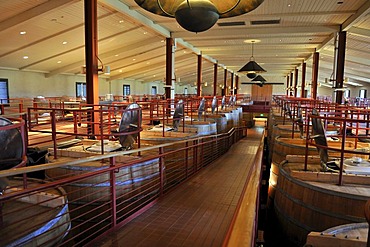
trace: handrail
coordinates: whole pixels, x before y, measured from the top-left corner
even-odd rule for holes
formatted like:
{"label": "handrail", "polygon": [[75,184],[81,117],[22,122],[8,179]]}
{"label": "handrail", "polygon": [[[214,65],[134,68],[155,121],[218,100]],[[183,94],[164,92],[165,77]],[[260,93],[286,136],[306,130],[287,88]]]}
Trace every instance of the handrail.
{"label": "handrail", "polygon": [[[140,149],[144,150],[157,149],[156,153],[151,152],[137,159],[129,158],[120,163],[117,156],[137,152],[139,150],[131,150],[78,159],[68,162],[57,161],[56,163],[2,171],[0,177],[22,174],[25,181],[30,186],[22,186],[19,182],[18,186],[10,187],[8,193],[4,193],[0,198],[0,226],[3,220],[25,210],[30,212],[34,208],[49,202],[53,205],[68,205],[69,212],[63,212],[63,218],[67,218],[63,225],[67,229],[69,237],[63,239],[63,244],[72,242],[77,245],[85,245],[93,239],[127,223],[140,213],[153,205],[161,196],[172,189],[178,184],[184,181],[225,153],[236,141],[244,137],[243,132],[243,127],[237,127],[223,134],[208,136],[201,136],[172,143],[168,143]],[[48,176],[46,183],[38,183],[32,180],[28,180],[28,172],[42,171],[49,175],[53,172],[63,171],[65,169],[57,169],[48,174],[45,169],[61,167],[68,165],[73,169],[72,173]],[[22,199],[30,199],[34,202],[26,205],[20,209],[11,209],[1,206],[13,201]],[[96,167],[99,169],[87,169],[82,172],[74,171],[74,166],[83,163],[88,163],[88,167]],[[21,213],[21,217],[17,222],[7,223],[7,227],[32,220],[31,216],[25,216]],[[61,187],[63,195],[53,196],[47,192]],[[179,144],[182,147],[173,149],[164,147]],[[53,206],[42,209],[46,212],[56,209]],[[69,229],[71,222],[77,223]],[[104,204],[109,208],[107,210],[103,209]],[[25,228],[33,226],[26,223]],[[35,200],[42,194],[41,200]],[[59,225],[52,228],[57,230]],[[44,233],[36,237],[43,237]],[[90,161],[103,161],[93,163]],[[83,186],[73,187],[77,184]],[[58,214],[55,218],[62,216]],[[46,223],[49,218],[45,218]]]}
{"label": "handrail", "polygon": [[105,154],[95,155],[74,160],[66,162],[67,161],[58,161],[51,163],[28,167],[16,168],[5,170],[0,170],[0,178],[3,177],[12,176],[21,174],[26,173],[40,171],[47,169],[57,168],[69,165],[75,165],[84,163],[94,161],[111,158],[124,155],[127,155],[139,152],[147,151],[184,143],[191,141],[197,141],[206,138],[220,138],[223,136],[227,136],[232,134],[236,129],[241,129],[245,127],[235,127],[231,129],[226,133],[223,133],[215,135],[200,136],[195,138],[191,138],[184,140],[161,144],[153,146],[140,148],[139,149],[135,149],[124,151],[113,152]]}
{"label": "handrail", "polygon": [[249,172],[236,208],[233,218],[226,236],[223,243],[223,247],[231,247],[235,246],[242,247],[249,247],[255,245],[258,222],[259,193],[259,189],[262,177],[262,165],[263,153],[264,141],[263,143],[264,133],[262,139],[257,151],[253,164],[250,168]]}
{"label": "handrail", "polygon": [[370,200],[368,200],[365,206],[365,216],[369,225],[368,235],[367,240],[367,247],[370,247]]}

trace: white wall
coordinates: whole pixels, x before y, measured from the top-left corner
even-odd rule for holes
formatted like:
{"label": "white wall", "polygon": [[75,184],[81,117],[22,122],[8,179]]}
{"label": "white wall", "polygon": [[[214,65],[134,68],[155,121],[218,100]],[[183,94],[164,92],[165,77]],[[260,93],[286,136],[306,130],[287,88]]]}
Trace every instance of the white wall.
{"label": "white wall", "polygon": [[[43,73],[13,70],[0,69],[0,78],[8,79],[9,95],[10,98],[32,98],[39,95],[47,97],[70,96],[74,97],[76,94],[75,90],[76,82],[85,82],[86,80],[85,76],[81,75],[56,75],[49,78],[46,78]],[[109,93],[116,95],[123,95],[123,85],[126,84],[130,85],[132,94],[137,94],[141,95],[145,94],[150,95],[152,86],[157,86],[157,94],[164,94],[165,91],[162,82],[157,81],[146,83],[130,80],[118,80],[110,81],[109,78],[99,77],[99,95],[102,96]],[[188,94],[196,94],[196,87],[191,84],[182,84],[176,83],[174,87],[175,94],[184,94],[184,88],[188,88]],[[333,89],[331,88],[320,86],[322,87],[318,87],[318,96],[333,96]],[[285,85],[273,85],[273,95],[285,95]],[[370,89],[367,87],[349,87],[351,93],[351,97],[358,97],[360,89],[368,89],[368,98],[370,95]],[[238,93],[241,94],[251,94],[251,85],[245,85],[241,84]],[[202,86],[202,95],[213,95],[213,89],[212,85]],[[221,95],[221,88],[217,88],[217,95]],[[305,87],[310,91],[310,86]],[[298,95],[300,95],[300,88],[298,91]],[[308,79],[307,84],[308,86],[310,78]]]}
{"label": "white wall", "polygon": [[[56,75],[49,78],[45,77],[44,73],[0,69],[0,78],[8,79],[9,98],[32,98],[40,95],[46,97],[50,97],[69,96],[74,97],[76,94],[76,82],[85,82],[87,78],[83,75]],[[123,95],[123,84],[130,84],[132,94],[150,94],[152,85],[156,85],[158,88],[158,93],[164,93],[163,85],[158,85],[161,84],[156,82],[150,83],[145,83],[129,80],[119,80],[111,81],[106,77],[99,77],[99,95],[102,96],[109,93],[116,95]]]}

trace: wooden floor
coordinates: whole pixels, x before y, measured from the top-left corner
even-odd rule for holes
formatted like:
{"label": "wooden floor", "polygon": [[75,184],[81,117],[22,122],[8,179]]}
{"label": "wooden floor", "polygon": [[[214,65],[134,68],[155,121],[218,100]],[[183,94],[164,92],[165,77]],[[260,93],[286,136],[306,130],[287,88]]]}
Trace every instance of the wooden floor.
{"label": "wooden floor", "polygon": [[252,129],[248,129],[248,136],[234,145],[228,152],[215,162],[207,167],[166,195],[147,211],[123,227],[104,238],[94,242],[92,246],[148,246],[153,247],[158,246],[221,246],[226,235],[249,172],[252,167],[253,161],[260,143],[264,128],[256,126]]}

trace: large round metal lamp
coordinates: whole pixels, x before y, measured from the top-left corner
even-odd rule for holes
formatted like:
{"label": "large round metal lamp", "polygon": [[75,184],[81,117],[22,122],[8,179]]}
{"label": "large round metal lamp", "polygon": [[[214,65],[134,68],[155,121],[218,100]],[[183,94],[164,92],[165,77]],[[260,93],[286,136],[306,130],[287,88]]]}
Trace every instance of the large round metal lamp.
{"label": "large round metal lamp", "polygon": [[207,30],[213,26],[219,19],[219,15],[217,10],[215,6],[209,1],[205,0],[199,1],[197,0],[190,4],[186,1],[179,5],[175,13],[175,17],[180,26],[189,31],[194,32],[201,32]]}
{"label": "large round metal lamp", "polygon": [[226,18],[241,15],[251,11],[258,7],[264,0],[187,0],[134,0],[141,7],[155,14],[168,17],[176,18],[177,22],[185,29],[192,32],[202,32],[207,30],[213,26],[217,22],[219,18]]}

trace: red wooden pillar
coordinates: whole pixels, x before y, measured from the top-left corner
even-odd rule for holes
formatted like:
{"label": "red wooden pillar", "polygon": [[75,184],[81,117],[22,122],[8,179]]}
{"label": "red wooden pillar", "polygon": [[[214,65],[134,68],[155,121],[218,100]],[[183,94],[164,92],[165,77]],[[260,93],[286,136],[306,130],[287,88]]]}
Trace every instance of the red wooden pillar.
{"label": "red wooden pillar", "polygon": [[302,98],[306,97],[305,92],[305,86],[306,70],[306,64],[304,61],[302,64],[302,74],[301,89],[301,96]]}
{"label": "red wooden pillar", "polygon": [[235,85],[236,90],[235,88],[235,94],[239,93],[238,92],[239,82],[239,76],[236,76]]}
{"label": "red wooden pillar", "polygon": [[297,97],[297,91],[298,77],[298,70],[296,67],[294,77],[294,97]]}
{"label": "red wooden pillar", "polygon": [[290,85],[289,96],[293,96],[293,72],[291,72],[290,75]]}
{"label": "red wooden pillar", "polygon": [[217,78],[218,68],[218,64],[216,64],[218,63],[214,64],[214,75],[213,90],[213,96],[216,96],[217,94]]}
{"label": "red wooden pillar", "polygon": [[232,72],[231,74],[230,93],[232,96],[234,93],[234,73]]}
{"label": "red wooden pillar", "polygon": [[222,92],[223,92],[222,95],[222,96],[226,95],[227,83],[227,69],[224,69],[224,84]]}
{"label": "red wooden pillar", "polygon": [[[336,62],[336,75],[335,88],[339,88],[339,89],[343,88],[344,72],[345,55],[346,43],[346,32],[344,31],[340,31],[342,32],[339,32],[338,46]],[[335,103],[340,104],[342,103],[343,95],[343,91],[339,90],[336,93]]]}
{"label": "red wooden pillar", "polygon": [[165,95],[166,99],[170,99],[171,97],[171,88],[172,84],[173,64],[173,54],[172,49],[173,51],[173,39],[171,38],[166,38],[166,80]]}
{"label": "red wooden pillar", "polygon": [[316,51],[313,55],[313,60],[312,73],[312,77],[311,94],[311,98],[316,100],[317,98],[317,87],[318,77],[319,59],[319,53],[317,52]]}
{"label": "red wooden pillar", "polygon": [[289,85],[290,77],[291,76],[287,75],[286,89],[286,95],[289,96]]}
{"label": "red wooden pillar", "polygon": [[202,75],[202,55],[200,54],[201,55],[197,55],[197,95],[198,97],[201,96],[201,91]]}
{"label": "red wooden pillar", "polygon": [[[85,45],[86,79],[86,100],[88,104],[99,105],[99,97],[98,70],[98,44],[97,21],[97,0],[84,0],[85,38]],[[99,126],[89,124],[88,129],[88,133],[92,135],[99,132]],[[98,113],[93,112],[88,115],[90,122],[94,123],[99,118]]]}

